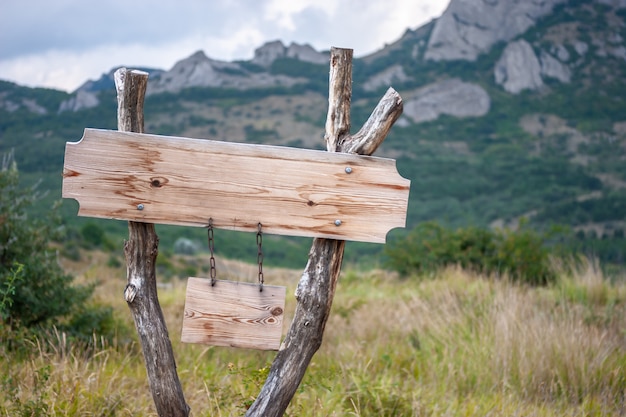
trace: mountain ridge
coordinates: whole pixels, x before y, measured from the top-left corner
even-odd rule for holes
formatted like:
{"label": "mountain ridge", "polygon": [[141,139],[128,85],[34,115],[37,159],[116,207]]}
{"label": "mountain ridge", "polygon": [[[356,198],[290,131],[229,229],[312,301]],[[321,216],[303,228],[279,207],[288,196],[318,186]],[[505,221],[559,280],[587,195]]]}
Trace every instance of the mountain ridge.
{"label": "mountain ridge", "polygon": [[[452,0],[440,18],[436,19],[414,30],[407,29],[401,38],[373,53],[361,58],[365,63],[383,57],[403,43],[420,34],[428,33],[427,40],[422,40],[415,44],[411,53],[413,58],[428,61],[453,61],[458,60],[475,61],[479,55],[487,52],[496,43],[511,40],[535,24],[537,20],[551,13],[555,6],[562,4],[567,0],[534,1],[519,3],[513,0],[481,2],[473,0]],[[296,77],[284,76],[273,76],[266,72],[277,59],[288,58],[320,65],[327,63],[327,54],[317,51],[309,45],[293,43],[286,47],[280,39],[267,42],[255,49],[252,60],[230,62],[211,59],[200,49],[189,57],[179,60],[170,70],[139,68],[152,74],[148,94],[164,92],[178,92],[182,89],[192,87],[253,88],[265,88],[284,85],[288,86],[304,82]],[[504,86],[507,91],[516,94],[527,88],[536,90],[543,86],[541,75],[557,79],[562,82],[569,82],[569,70],[560,59],[543,50],[539,59],[530,46],[522,40],[512,43],[495,69],[496,82]],[[59,111],[74,111],[97,106],[99,102],[97,95],[103,88],[114,88],[113,73],[117,67],[95,80],[88,80],[79,87],[66,102],[61,104]],[[364,82],[370,89],[397,81],[402,82],[407,76],[398,68]],[[599,4],[607,4],[616,9],[626,7],[626,0],[597,0]],[[609,53],[616,53],[626,57],[626,49],[612,48]],[[586,43],[578,43],[576,51],[587,48]],[[257,66],[256,70],[250,71],[249,65]],[[559,52],[567,51],[561,44]]]}
{"label": "mountain ridge", "polygon": [[[568,225],[580,238],[579,245],[596,245],[590,250],[612,260],[623,261],[626,202],[626,46],[626,1],[553,1],[551,11],[535,18],[533,25],[504,42],[495,32],[490,48],[471,59],[426,59],[433,34],[460,6],[482,8],[481,16],[491,7],[520,6],[514,1],[453,0],[443,16],[414,30],[408,29],[400,38],[379,51],[354,60],[352,116],[354,127],[365,121],[380,96],[391,84],[404,98],[404,111],[380,152],[395,159],[402,174],[412,180],[408,226],[434,219],[455,227],[464,225],[514,227],[525,216],[532,227],[545,228],[555,223]],[[213,60],[200,51],[174,65],[182,78],[176,80],[170,70],[151,74],[146,105],[146,131],[159,134],[314,148],[321,148],[327,100],[328,64],[320,64],[322,54],[305,45],[296,46],[274,41],[264,45],[256,64],[253,60],[228,63]],[[57,188],[64,142],[79,139],[82,127],[115,128],[115,91],[110,88],[88,90],[99,102],[84,105],[68,102],[80,95],[0,84],[0,153],[15,147],[19,166],[32,178],[44,176],[44,185]],[[296,50],[306,51],[307,60]],[[68,108],[59,113],[63,102]]]}

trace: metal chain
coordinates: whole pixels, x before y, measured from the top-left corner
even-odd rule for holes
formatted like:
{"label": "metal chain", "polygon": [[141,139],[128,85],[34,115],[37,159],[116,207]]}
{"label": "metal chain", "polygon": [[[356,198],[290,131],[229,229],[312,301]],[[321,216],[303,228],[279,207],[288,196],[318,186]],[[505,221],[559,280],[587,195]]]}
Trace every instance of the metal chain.
{"label": "metal chain", "polygon": [[214,246],[213,225],[213,221],[211,217],[209,220],[208,227],[207,232],[208,230],[208,245],[210,252],[210,271],[211,285],[214,286],[216,282],[216,271],[214,253]]}
{"label": "metal chain", "polygon": [[260,291],[261,293],[263,290],[264,279],[263,272],[263,263],[262,240],[262,225],[259,221],[258,225],[258,229],[256,239],[258,250],[257,258],[258,268],[258,279]]}

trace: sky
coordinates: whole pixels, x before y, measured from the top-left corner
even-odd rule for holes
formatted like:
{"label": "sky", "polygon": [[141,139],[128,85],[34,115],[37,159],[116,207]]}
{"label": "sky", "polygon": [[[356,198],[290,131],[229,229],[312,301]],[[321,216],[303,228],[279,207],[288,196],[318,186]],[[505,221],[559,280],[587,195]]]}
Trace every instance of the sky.
{"label": "sky", "polygon": [[175,63],[202,49],[210,58],[227,61],[253,59],[254,50],[266,42],[280,40],[287,46],[291,43],[308,44],[320,51],[336,47],[353,48],[355,57],[365,56],[400,38],[406,29],[415,29],[442,14],[451,0],[156,0],[0,0],[0,79],[31,87],[47,87],[71,92],[89,79],[96,79],[118,66],[170,69]]}

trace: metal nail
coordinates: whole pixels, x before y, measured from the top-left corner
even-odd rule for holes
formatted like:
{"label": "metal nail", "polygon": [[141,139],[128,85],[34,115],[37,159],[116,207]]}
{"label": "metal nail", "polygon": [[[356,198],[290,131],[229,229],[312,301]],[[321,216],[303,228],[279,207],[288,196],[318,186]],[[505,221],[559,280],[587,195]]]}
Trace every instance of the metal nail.
{"label": "metal nail", "polygon": [[336,225],[334,226],[339,226],[343,223],[342,222],[340,219],[336,219],[338,220],[335,220],[334,224]]}
{"label": "metal nail", "polygon": [[137,207],[138,210],[142,210],[144,209],[144,205],[142,204],[138,204]]}
{"label": "metal nail", "polygon": [[350,167],[346,167],[345,170],[346,173],[349,174],[352,172],[352,168]]}

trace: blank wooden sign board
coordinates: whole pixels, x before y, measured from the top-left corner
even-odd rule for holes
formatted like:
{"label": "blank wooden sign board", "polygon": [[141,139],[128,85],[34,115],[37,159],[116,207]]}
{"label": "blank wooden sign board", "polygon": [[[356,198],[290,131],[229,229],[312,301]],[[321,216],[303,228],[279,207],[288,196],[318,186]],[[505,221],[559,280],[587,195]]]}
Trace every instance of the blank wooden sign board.
{"label": "blank wooden sign board", "polygon": [[262,293],[257,284],[218,280],[213,287],[210,280],[192,277],[188,281],[181,341],[188,343],[201,343],[213,345],[270,350],[278,350],[282,333],[285,298],[285,287],[264,285]]}
{"label": "blank wooden sign board", "polygon": [[282,147],[233,143],[102,130],[86,129],[82,141],[66,144],[62,197],[77,199],[80,205],[78,215],[143,222],[206,227],[211,217],[214,227],[242,231],[256,231],[259,221],[265,233],[384,243],[388,230],[405,225],[410,181],[400,176],[393,160],[373,157]]}
{"label": "blank wooden sign board", "polygon": [[[260,222],[264,233],[383,243],[390,229],[405,226],[410,182],[398,174],[394,160],[366,156],[263,145],[255,145],[92,129],[86,129],[80,142],[66,144],[62,196],[79,201],[79,215],[151,223],[208,227],[210,218],[213,227],[241,231],[256,231]],[[277,350],[281,332],[285,296],[266,285],[261,293],[256,285],[218,281],[215,286],[206,289],[206,284],[191,278],[189,282],[182,341]],[[259,341],[258,334],[270,335],[270,341]],[[282,306],[274,303],[282,299]]]}

